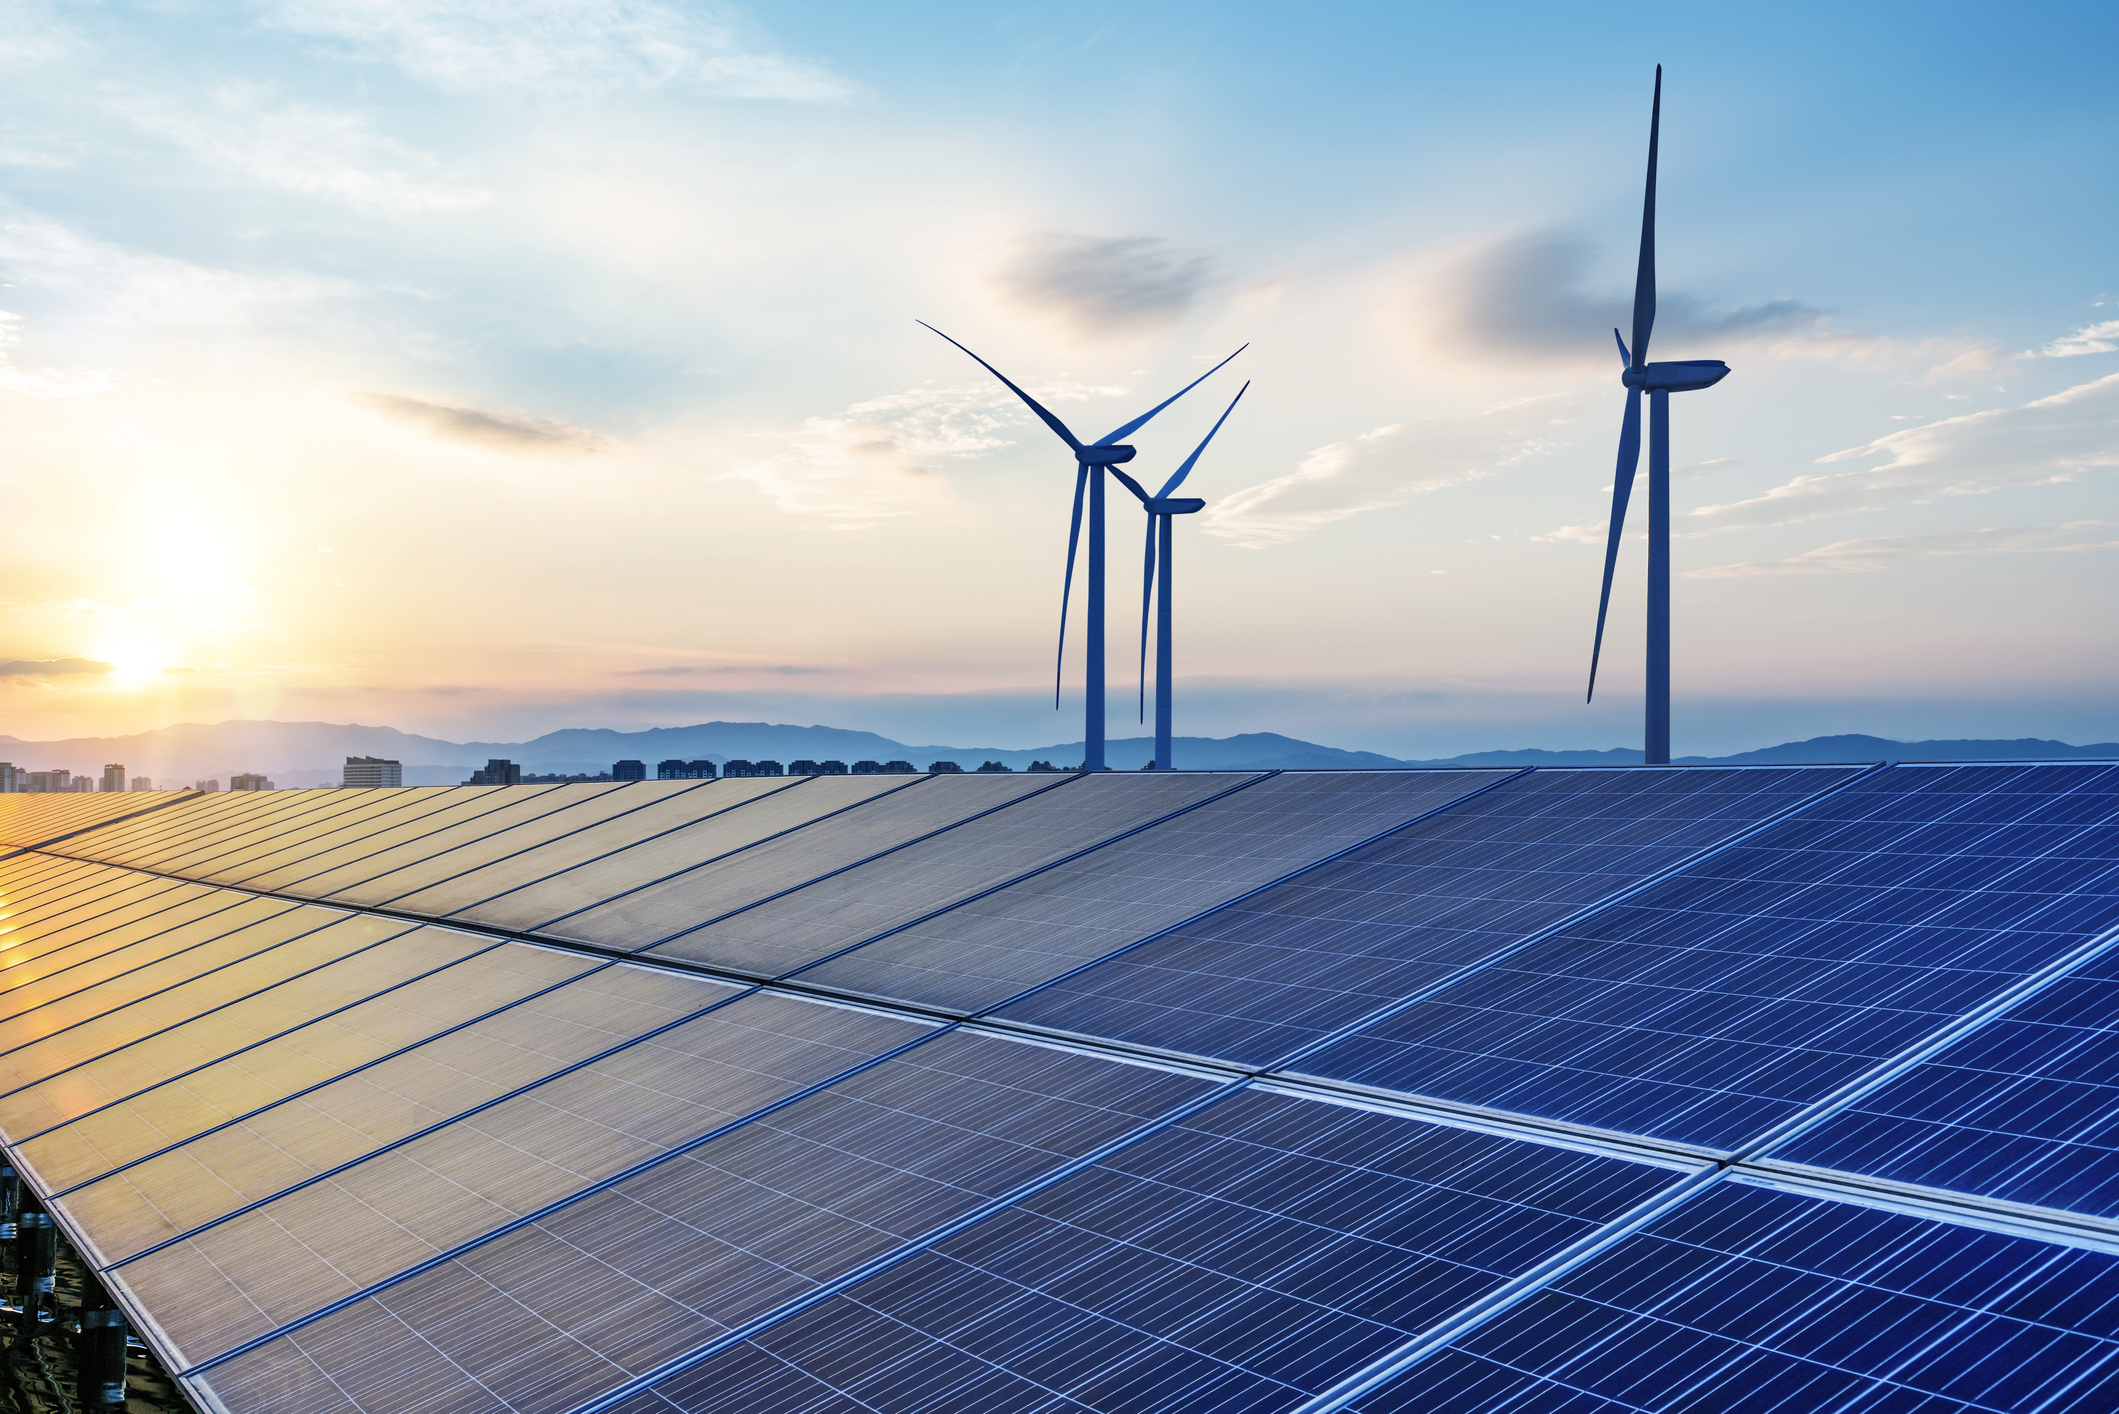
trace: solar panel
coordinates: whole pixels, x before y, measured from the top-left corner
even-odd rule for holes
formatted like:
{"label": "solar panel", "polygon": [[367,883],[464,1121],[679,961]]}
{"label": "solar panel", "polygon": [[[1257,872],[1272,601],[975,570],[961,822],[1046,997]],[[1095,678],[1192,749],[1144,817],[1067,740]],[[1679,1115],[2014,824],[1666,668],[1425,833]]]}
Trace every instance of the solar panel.
{"label": "solar panel", "polygon": [[[896,791],[735,854],[620,893],[602,895],[605,901],[540,926],[543,933],[621,948],[638,948],[643,940],[665,938],[717,916],[757,902],[1036,793],[1075,783],[1076,775],[969,774],[916,777],[916,787]],[[585,897],[600,894],[606,886],[585,874],[578,886]],[[641,872],[629,865],[628,878]]]}
{"label": "solar panel", "polygon": [[85,796],[30,795],[0,802],[0,843],[18,846],[30,846],[47,842],[61,835],[162,806],[170,797],[147,797],[98,793]]}
{"label": "solar panel", "polygon": [[[110,862],[180,874],[227,851],[278,837],[280,831],[297,830],[325,821],[377,816],[401,810],[427,808],[438,803],[442,792],[410,790],[367,791],[235,792],[225,795],[227,804],[159,824],[153,816],[143,820],[140,836],[114,835],[98,852]],[[97,837],[83,835],[81,842],[84,851]]]}
{"label": "solar panel", "polygon": [[754,993],[344,1168],[115,1267],[114,1276],[161,1318],[164,1336],[196,1363],[504,1224],[914,1039],[928,1030],[917,1022]]}
{"label": "solar panel", "polygon": [[289,909],[290,903],[177,884],[24,944],[0,976],[0,1017],[9,1016],[195,944]]}
{"label": "solar panel", "polygon": [[1909,1045],[2119,922],[2119,769],[2108,765],[1896,767],[1819,803],[1805,812],[1298,1062],[1304,1073],[1733,1151]]}
{"label": "solar panel", "polygon": [[2119,1216],[2119,954],[2107,953],[1817,1126],[1772,1151],[1772,1158],[2103,1217]]}
{"label": "solar panel", "polygon": [[991,1008],[1030,987],[1181,922],[1503,778],[1508,772],[1306,773],[1279,774],[801,972],[805,983],[964,1013]]}
{"label": "solar panel", "polygon": [[1359,1414],[1566,1414],[1805,1411],[2088,1411],[2119,1407],[2119,1257],[1727,1181],[1420,1362],[1389,1386],[1351,1406]]}
{"label": "solar panel", "polygon": [[701,1362],[620,1408],[777,1414],[797,1410],[1286,1410],[1678,1180],[1670,1169],[1290,1096],[1252,1091],[1224,1100]]}
{"label": "solar panel", "polygon": [[207,1372],[202,1382],[225,1407],[290,1413],[390,1406],[410,1386],[433,1408],[565,1411],[854,1270],[1216,1088],[1198,1078],[953,1031],[634,1176],[506,1232]]}
{"label": "solar panel", "polygon": [[272,839],[214,858],[208,871],[185,869],[187,875],[264,890],[279,890],[344,861],[364,858],[397,843],[424,839],[453,826],[487,830],[502,829],[507,821],[557,808],[565,802],[558,785],[437,791],[418,807],[355,818],[345,817],[306,829],[274,831]]}
{"label": "solar panel", "polygon": [[659,954],[758,976],[778,976],[1213,797],[1262,778],[1256,773],[1170,773],[1141,777],[1084,776],[1056,790],[1032,796],[934,838],[917,843],[683,934],[656,947]]}
{"label": "solar panel", "polygon": [[1261,1067],[1706,848],[1853,776],[1851,769],[1788,768],[1763,770],[1688,769],[1679,771],[1543,770],[1507,782],[1382,840],[1046,988],[997,1012],[1004,1019]]}

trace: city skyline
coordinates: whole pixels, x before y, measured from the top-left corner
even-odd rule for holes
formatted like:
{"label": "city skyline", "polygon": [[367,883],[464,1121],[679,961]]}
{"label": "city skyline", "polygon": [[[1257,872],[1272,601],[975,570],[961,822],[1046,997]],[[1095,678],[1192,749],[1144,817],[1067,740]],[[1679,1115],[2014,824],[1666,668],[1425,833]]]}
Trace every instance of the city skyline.
{"label": "city skyline", "polygon": [[[1066,507],[1044,433],[914,319],[962,336],[1072,423],[1111,425],[1248,339],[1245,417],[1187,489],[1209,503],[1186,527],[1179,736],[1264,731],[1415,759],[1497,748],[1639,745],[1639,541],[1629,540],[1596,704],[1579,703],[1617,426],[1609,334],[1631,286],[1645,84],[1666,64],[1661,357],[1726,356],[1739,372],[1674,437],[1676,754],[1718,754],[1823,734],[2112,739],[2111,467],[2119,464],[2119,281],[2110,273],[2109,12],[2063,4],[2029,22],[1960,5],[1632,19],[1537,5],[1503,15],[1353,7],[1322,20],[1269,7],[923,7],[891,16],[836,3],[707,10],[616,0],[594,29],[568,4],[283,3],[249,11],[18,10],[4,60],[17,103],[0,152],[13,180],[0,230],[15,526],[7,585],[6,732],[42,740],[238,718],[377,723],[453,739],[517,740],[559,728],[766,719],[1025,748],[1075,736],[1079,688],[1055,716],[1046,684]],[[1219,409],[1179,405],[1139,437],[1144,462],[1172,464]],[[1072,102],[1086,66],[1105,95],[1092,113]],[[1130,660],[1134,628],[1120,611],[1111,649]],[[1113,712],[1132,705],[1131,674],[1113,672]],[[1139,589],[1117,556],[1113,602]]]}

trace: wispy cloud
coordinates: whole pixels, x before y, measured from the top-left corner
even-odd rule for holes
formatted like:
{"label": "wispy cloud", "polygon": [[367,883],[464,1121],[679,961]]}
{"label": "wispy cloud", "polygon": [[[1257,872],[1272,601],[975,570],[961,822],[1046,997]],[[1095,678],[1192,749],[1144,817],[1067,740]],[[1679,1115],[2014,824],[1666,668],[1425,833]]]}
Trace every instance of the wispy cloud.
{"label": "wispy cloud", "polygon": [[281,316],[315,300],[347,294],[353,288],[345,281],[296,274],[250,273],[219,269],[95,240],[53,220],[17,214],[0,221],[0,259],[11,281],[68,296],[72,313],[122,325],[229,326],[267,315]]}
{"label": "wispy cloud", "polygon": [[2119,523],[2104,521],[2084,521],[2046,527],[1991,528],[1965,532],[1859,539],[1837,542],[1784,560],[1726,565],[1685,572],[1692,578],[1729,578],[1774,575],[1876,573],[1914,560],[1975,555],[2029,553],[2072,553],[2119,548],[2119,539],[2112,536]]}
{"label": "wispy cloud", "polygon": [[414,426],[438,438],[502,452],[542,454],[577,454],[597,451],[608,444],[608,439],[597,433],[560,422],[492,412],[395,395],[370,393],[357,395],[357,401],[393,419]]}
{"label": "wispy cloud", "polygon": [[[913,503],[939,493],[943,486],[931,463],[978,456],[1011,443],[997,433],[1024,420],[1020,405],[1002,388],[990,384],[967,387],[922,387],[858,403],[839,416],[809,418],[798,432],[772,435],[785,444],[777,454],[739,466],[725,476],[753,481],[786,513],[835,517],[839,529],[866,529],[889,517],[906,514]],[[1048,404],[1121,393],[1123,389],[1065,384],[1035,387],[1033,393]]]}
{"label": "wispy cloud", "polygon": [[586,96],[620,90],[671,86],[696,88],[734,97],[821,101],[845,99],[849,86],[823,66],[781,55],[744,25],[733,11],[706,4],[671,5],[648,0],[281,0],[270,12],[275,23],[297,32],[345,41],[363,56],[384,58],[425,83],[457,92]]}
{"label": "wispy cloud", "polygon": [[2119,349],[2119,320],[2108,320],[2084,326],[2042,347],[2032,357],[2066,357],[2113,352]]}
{"label": "wispy cloud", "polygon": [[1326,525],[1366,512],[1401,505],[1419,495],[1478,479],[1563,443],[1564,429],[1580,415],[1585,400],[1577,394],[1555,394],[1511,402],[1479,414],[1384,426],[1354,439],[1318,447],[1290,474],[1231,494],[1207,511],[1207,530],[1249,548],[1262,548],[1296,539]]}
{"label": "wispy cloud", "polygon": [[1792,523],[1949,496],[1978,494],[2008,487],[2070,482],[2095,469],[2119,466],[2119,373],[2016,408],[1985,411],[1905,430],[1819,459],[1821,465],[1883,455],[1884,465],[1828,475],[1800,476],[1755,498],[1695,510],[1685,521],[1688,533]]}
{"label": "wispy cloud", "polygon": [[1166,327],[1189,309],[1207,278],[1207,258],[1155,237],[1102,238],[1060,233],[1042,233],[1025,238],[997,278],[997,285],[1012,302],[1034,312],[1055,317],[1083,335],[1121,334]]}
{"label": "wispy cloud", "polygon": [[20,315],[0,309],[0,390],[43,399],[67,398],[109,391],[117,385],[110,370],[84,367],[27,369],[16,366],[11,353],[21,343]]}
{"label": "wispy cloud", "polygon": [[726,665],[681,665],[618,671],[612,675],[632,677],[676,677],[700,675],[727,675],[760,674],[783,676],[803,676],[824,673],[827,669],[815,666],[795,665],[730,664]]}
{"label": "wispy cloud", "polygon": [[0,661],[0,677],[44,677],[68,675],[106,675],[115,671],[114,664],[78,657],[63,657],[47,660],[12,660]]}
{"label": "wispy cloud", "polygon": [[108,100],[111,107],[140,129],[183,148],[206,163],[282,189],[381,214],[404,215],[474,208],[490,201],[489,193],[445,179],[439,161],[377,132],[365,116],[285,101],[265,85],[223,86],[202,98],[181,101],[133,93]]}

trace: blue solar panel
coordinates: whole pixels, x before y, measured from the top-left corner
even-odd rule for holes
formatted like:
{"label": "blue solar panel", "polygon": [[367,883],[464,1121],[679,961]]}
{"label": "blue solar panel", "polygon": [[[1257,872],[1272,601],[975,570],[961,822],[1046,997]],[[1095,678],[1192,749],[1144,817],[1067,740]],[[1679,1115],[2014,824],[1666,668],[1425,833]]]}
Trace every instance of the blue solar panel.
{"label": "blue solar panel", "polygon": [[1551,770],[1520,777],[1358,851],[1061,981],[996,1012],[1002,1018],[1261,1067],[1682,859],[1852,776],[1848,768],[1757,770]]}
{"label": "blue solar panel", "polygon": [[1887,1414],[1970,1414],[1974,1411],[2087,1411],[2119,1408],[2119,1257],[1734,1183],[1724,1183],[1468,1333],[1351,1408],[1361,1414],[1692,1414]]}
{"label": "blue solar panel", "polygon": [[623,1409],[774,1414],[821,1409],[880,1411],[1250,1411],[1287,1410],[1676,1180],[1671,1170],[1254,1090],[1216,1104],[667,1380]]}
{"label": "blue solar panel", "polygon": [[2119,1216],[2119,954],[2108,953],[1791,1142],[1773,1151],[1774,1158],[2100,1216]]}
{"label": "blue solar panel", "polygon": [[1199,1078],[959,1032],[940,1036],[880,1065],[469,1250],[212,1369],[202,1380],[224,1407],[302,1414],[353,1407],[398,1409],[394,1394],[410,1386],[435,1410],[494,1409],[557,1414],[645,1373],[1113,1140],[1216,1088]]}
{"label": "blue solar panel", "polygon": [[2119,922],[2119,768],[2097,765],[1901,767],[1871,777],[1759,835],[1300,1061],[1303,1072],[1732,1151]]}

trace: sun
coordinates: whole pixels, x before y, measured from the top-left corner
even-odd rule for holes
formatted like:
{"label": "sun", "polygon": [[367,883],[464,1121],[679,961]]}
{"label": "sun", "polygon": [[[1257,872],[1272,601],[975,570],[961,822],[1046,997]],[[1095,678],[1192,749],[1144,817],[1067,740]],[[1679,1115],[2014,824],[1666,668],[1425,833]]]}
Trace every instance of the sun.
{"label": "sun", "polygon": [[111,649],[96,656],[113,665],[113,670],[106,680],[116,685],[135,687],[163,679],[168,655],[151,649],[134,646]]}

